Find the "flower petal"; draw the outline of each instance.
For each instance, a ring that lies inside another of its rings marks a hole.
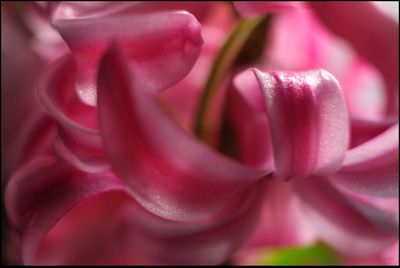
[[[397,120],[394,118],[387,118],[376,120],[366,119],[360,118],[356,118],[352,117],[351,120],[351,140],[350,149],[354,148],[364,143],[380,134],[395,124]]]
[[[73,12],[74,16],[82,18],[96,17],[113,15],[145,13],[170,10],[185,10],[196,16],[196,18],[201,19],[205,16],[210,4],[210,3],[189,2],[177,1],[136,1],[123,2],[111,1],[103,1],[101,2],[64,2],[60,3],[60,7],[63,11],[61,12]]]
[[[339,250],[346,255],[365,256],[376,253],[380,251],[395,241],[398,236],[398,220],[396,220],[396,216],[391,213],[380,210],[356,199],[346,196],[333,187],[325,177],[311,177],[311,178],[296,181],[296,188],[302,198],[305,202],[305,211],[310,220],[315,223],[314,227],[318,233],[325,241]]]
[[[34,83],[41,72],[44,64],[31,50],[29,43],[30,38],[24,27],[18,23],[14,3],[2,3],[1,14],[1,30],[2,64],[1,75],[2,79],[1,86],[1,148],[2,160],[1,179],[3,184],[7,181],[14,170],[23,161],[39,151],[45,151],[50,148],[49,137],[52,133],[52,123],[42,109],[34,90]]]
[[[243,250],[253,250],[257,248],[280,247],[306,245],[316,241],[316,236],[312,225],[302,213],[301,208],[301,200],[297,195],[291,183],[274,180],[268,180],[265,184],[266,189],[262,203],[261,217],[257,224],[257,227]]]
[[[60,163],[55,162],[53,158],[39,158],[26,165],[15,174],[7,187],[6,194],[6,207],[9,217],[14,225],[24,230],[23,235],[23,259],[26,264],[34,263],[35,258],[42,239],[54,224],[73,206],[79,201],[96,194],[122,188],[117,180],[107,175],[96,176],[95,178],[81,173],[75,173],[68,167]]]
[[[81,100],[89,105],[95,106],[97,97],[96,88],[96,78],[99,61],[111,42],[116,39],[121,42],[131,62],[135,67],[140,79],[147,82],[145,90],[155,94],[182,79],[192,68],[199,54],[202,45],[201,26],[194,16],[189,13],[182,11],[135,14],[128,14],[93,17],[85,18],[75,17],[73,10],[61,6],[56,11],[53,18],[53,24],[67,43],[75,57],[77,65],[76,89]],[[131,27],[138,24],[142,27]]]
[[[387,111],[394,115],[398,109],[398,96],[399,80],[398,76],[399,70],[399,39],[398,35],[399,27],[398,23],[392,18],[377,8],[374,4],[367,2],[353,2],[349,3],[337,2],[310,2],[311,6],[320,20],[332,31],[350,42],[361,56],[374,65],[380,70],[385,79],[387,92]]]
[[[254,169],[222,156],[188,134],[174,122],[161,108],[152,97],[142,90],[141,81],[136,80],[137,74],[129,71],[123,53],[114,45],[102,62],[99,74],[99,100],[98,104],[100,128],[107,153],[111,161],[116,174],[130,185],[138,202],[155,214],[170,219],[186,221],[205,220],[228,214],[238,205],[251,186],[271,170]]]
[[[253,228],[259,213],[263,189],[262,185],[253,188],[251,192],[235,210],[223,220],[206,224],[202,223],[190,223],[170,221],[152,214],[137,204],[129,193],[111,173],[88,175],[73,169],[51,158],[40,158],[26,165],[13,176],[6,192],[6,203],[8,215],[22,234],[22,249],[24,264],[83,265],[106,264],[110,265],[125,264],[158,264],[162,263],[177,264],[206,264],[213,265],[222,263],[240,246]]]
[[[242,73],[235,77],[234,82],[234,87],[231,87],[227,94],[227,107],[231,122],[234,128],[240,152],[240,159],[245,163],[251,166],[258,167],[263,167],[266,169],[273,169],[272,147],[267,116],[265,110],[264,98],[252,71],[248,71]]]
[[[301,2],[291,1],[253,1],[235,1],[234,4],[236,9],[242,17],[248,17],[265,14],[266,13],[273,13],[291,10],[301,6]]]
[[[97,114],[95,108],[83,104],[77,97],[73,86],[76,69],[71,55],[67,55],[48,66],[38,82],[38,95],[40,100],[50,116],[54,118],[58,125],[58,133],[59,139],[55,143],[55,149],[59,156],[78,169],[88,172],[101,172],[111,166],[104,153],[102,139],[97,128]],[[97,159],[94,163],[91,159]]]
[[[255,69],[255,74],[265,95],[267,111],[274,152],[274,159],[276,168],[275,177],[286,180],[305,177],[312,175],[319,175],[330,174],[340,169],[348,143],[348,116],[344,98],[337,81],[332,75],[323,70],[293,73],[289,72],[276,72],[264,73]]]
[[[398,123],[372,139],[352,149],[347,152],[342,167],[336,175],[332,178],[332,182],[336,183],[349,189],[356,192],[377,196],[398,197],[399,191],[399,126]]]
[[[159,236],[155,242],[146,241],[141,245],[148,250],[156,258],[168,264],[173,264],[212,265],[221,264],[227,261],[234,251],[240,247],[253,229],[258,219],[264,191],[263,180],[254,187],[251,192],[236,209],[226,218],[220,221],[214,223],[200,231],[192,232],[188,232],[184,235],[170,235],[161,239]],[[180,222],[181,229],[183,225],[191,225],[194,223],[184,223]]]

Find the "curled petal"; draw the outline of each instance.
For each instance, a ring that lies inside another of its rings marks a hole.
[[[72,207],[79,201],[102,192],[118,189],[121,187],[117,180],[107,175],[96,176],[95,178],[90,175],[80,174],[74,174],[70,168],[62,164],[56,162],[51,158],[40,158],[26,165],[15,173],[8,186],[6,192],[6,207],[9,217],[14,225],[23,229],[23,238],[22,247],[24,263],[31,264],[35,262],[36,255],[42,239],[54,224]]]
[[[319,234],[325,241],[344,253],[345,255],[356,256],[366,256],[377,253],[382,250],[395,241],[398,236],[398,221],[393,214],[379,209],[357,199],[345,195],[333,187],[325,177],[312,177],[305,180],[300,180],[296,181],[296,188],[303,200],[307,214]]]
[[[237,91],[241,95],[243,99],[255,112],[262,113],[266,112],[265,102],[264,97],[261,90],[260,90],[258,81],[254,78],[254,73],[249,70],[237,74],[234,79],[233,83]]]
[[[98,105],[100,128],[107,153],[112,163],[113,171],[130,185],[138,202],[157,215],[170,219],[186,221],[205,220],[229,214],[240,202],[251,186],[263,176],[267,174],[270,170],[252,168],[224,157],[198,141],[181,128],[161,109],[156,100],[143,91],[140,80],[136,80],[137,74],[129,70],[123,54],[117,46],[113,46],[103,59],[99,74],[99,100]]]
[[[189,13],[182,11],[114,15],[98,17],[81,18],[61,6],[56,11],[53,18],[53,24],[67,43],[75,57],[77,66],[76,89],[81,100],[89,105],[95,106],[97,97],[96,88],[96,78],[99,61],[113,39],[119,40],[131,62],[135,67],[140,79],[146,81],[144,89],[154,94],[168,87],[182,79],[192,68],[199,54],[202,45],[201,26],[194,16]],[[132,27],[138,24],[142,27]]]
[[[54,149],[57,155],[72,166],[80,170],[90,173],[99,173],[104,171],[111,167],[107,159],[105,159],[102,154],[97,156],[95,155],[76,155],[77,152],[72,152],[70,148],[68,148],[65,144],[60,138],[56,138],[54,142]]]
[[[347,152],[342,167],[332,180],[334,182],[356,192],[377,196],[398,197],[399,191],[399,126],[398,123],[372,139],[352,149]]]
[[[50,116],[54,118],[58,125],[58,130],[59,140],[56,141],[55,148],[59,156],[77,168],[89,172],[100,172],[110,167],[105,155],[101,137],[97,128],[97,115],[95,109],[82,103],[77,97],[74,90],[74,76],[76,69],[71,55],[67,55],[50,65],[41,77],[38,83],[38,95],[40,100]],[[98,159],[94,162],[89,159]]]
[[[6,204],[8,214],[16,228],[21,230],[23,258],[25,264],[81,265],[106,264],[110,265],[125,264],[157,264],[161,262],[173,264],[206,264],[213,265],[222,263],[241,244],[253,227],[259,212],[263,186],[255,187],[252,191],[234,211],[223,220],[207,224],[201,223],[187,223],[170,221],[150,213],[137,204],[129,193],[111,173],[86,175],[50,158],[40,158],[21,168],[12,178],[6,190]]]
[[[399,70],[399,39],[398,35],[399,27],[398,22],[377,8],[373,3],[365,2],[351,2],[347,3],[339,2],[316,2],[312,1],[310,4],[318,18],[332,31],[350,42],[360,55],[379,69],[385,79],[387,92],[387,111],[394,116],[398,108],[398,96],[399,80],[398,76]]]
[[[236,9],[242,17],[248,17],[270,13],[275,13],[285,11],[292,10],[301,6],[301,2],[291,1],[253,1],[235,1],[234,4]]]
[[[349,128],[347,111],[343,95],[335,78],[330,74],[323,70],[293,73],[289,72],[276,72],[264,73],[255,69],[255,74],[265,95],[267,111],[273,147],[275,165],[276,169],[275,174],[277,178],[286,180],[314,175],[321,175],[334,173],[340,168],[348,145]]]
[[[51,121],[43,111],[35,93],[33,86],[43,67],[43,62],[33,53],[29,44],[30,37],[24,27],[18,21],[16,16],[15,3],[1,3],[1,44],[2,64],[1,75],[2,79],[1,84],[1,127],[2,183],[6,182],[13,171],[23,161],[34,155],[40,151],[45,151],[51,148],[50,144],[53,126]]]
[[[272,149],[268,121],[265,110],[264,98],[257,82],[252,72],[245,72],[234,78],[234,87],[231,87],[227,94],[227,107],[231,122],[234,128],[239,148],[241,160],[248,165],[256,167],[262,167],[269,169],[273,169]]]
[[[119,2],[113,1],[103,1],[101,2],[63,2],[59,4],[60,12],[67,13],[69,12],[74,14],[74,17],[85,18],[89,18],[113,15],[144,13],[171,10],[185,10],[196,16],[196,18],[200,19],[204,17],[211,3],[188,2],[178,1],[150,1],[152,2],[140,1]]]
[[[263,180],[253,188],[251,192],[236,209],[234,212],[225,219],[217,221],[200,231],[192,232],[188,232],[184,235],[167,236],[161,239],[144,241],[141,246],[145,248],[149,247],[147,250],[157,259],[169,264],[175,264],[210,265],[221,264],[226,261],[228,257],[232,255],[232,252],[239,248],[254,228],[258,218],[263,194]],[[193,223],[180,223],[180,229],[183,226],[193,225]],[[208,226],[203,224],[201,226]]]

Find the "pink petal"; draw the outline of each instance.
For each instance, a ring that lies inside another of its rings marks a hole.
[[[42,158],[34,161],[25,166],[14,175],[6,190],[6,204],[8,214],[14,224],[21,232],[24,264],[52,264],[87,265],[106,264],[110,265],[125,264],[158,264],[162,262],[172,264],[202,264],[215,265],[226,261],[230,254],[239,247],[252,229],[258,216],[264,187],[259,183],[232,213],[220,221],[207,223],[190,223],[169,221],[148,212],[138,205],[112,174],[107,173],[88,175],[72,169],[49,158]]]
[[[248,17],[265,14],[266,13],[274,13],[293,10],[299,7],[303,4],[302,3],[294,1],[239,1],[235,1],[234,4],[236,9],[242,17]]]
[[[35,1],[31,3],[32,8],[40,15],[44,18],[47,19],[49,19],[52,15],[57,7],[60,3],[59,1]]]
[[[392,18],[377,8],[374,4],[366,2],[353,2],[349,3],[337,2],[310,2],[311,6],[320,20],[332,31],[350,42],[361,56],[374,65],[379,69],[386,81],[387,97],[387,111],[393,115],[398,108],[398,93],[399,81],[398,77],[399,69],[399,39],[398,35],[399,27],[398,23]]]
[[[268,121],[265,110],[264,98],[252,71],[247,71],[235,77],[234,82],[235,87],[231,87],[227,94],[227,107],[231,122],[234,128],[239,148],[241,160],[248,165],[256,167],[263,167],[266,169],[273,169],[272,146],[270,136]]]
[[[383,255],[384,263],[387,265],[399,266],[399,242],[398,240],[395,244],[386,249]]]
[[[231,30],[233,20],[229,3],[213,3],[206,23],[202,24],[202,36],[204,40],[200,55],[190,73],[183,79],[171,87],[157,95],[158,98],[177,122],[187,130],[192,131],[197,113],[201,94],[204,86],[204,82],[208,77],[210,69],[217,54],[225,40],[225,33]]]
[[[87,104],[96,106],[96,78],[99,61],[112,40],[118,39],[122,44],[127,56],[135,67],[138,76],[146,85],[145,89],[154,94],[168,87],[182,79],[192,68],[199,54],[202,45],[201,26],[193,15],[183,11],[136,14],[128,14],[92,17],[86,18],[75,17],[74,10],[61,6],[56,11],[53,18],[53,23],[74,54],[77,65],[76,89],[81,100]],[[142,27],[132,27],[138,24]]]
[[[309,244],[316,241],[315,232],[312,225],[302,213],[301,208],[300,200],[295,191],[291,183],[274,180],[269,180],[265,185],[265,191],[264,198],[262,202],[262,206],[261,217],[257,224],[257,228],[242,251],[251,251],[257,248],[275,247],[296,246]]]
[[[6,190],[6,206],[8,214],[22,236],[22,252],[24,264],[58,265],[133,264],[158,264],[156,262],[149,260],[131,247],[130,239],[133,232],[138,232],[135,228],[126,229],[126,203],[134,204],[116,178],[108,173],[89,175],[80,172],[50,158],[39,158],[21,168],[12,178]],[[136,215],[131,208],[128,212],[131,218]]]
[[[274,158],[276,169],[275,173],[276,177],[286,180],[316,175],[331,174],[340,168],[348,145],[348,117],[344,98],[337,81],[332,75],[323,70],[293,73],[289,72],[276,72],[264,73],[258,70],[253,70],[264,92],[274,152]]]
[[[322,239],[342,252],[343,254],[352,256],[366,256],[376,253],[380,251],[395,241],[398,236],[398,220],[396,220],[396,216],[391,213],[380,210],[367,204],[353,198],[346,196],[334,188],[325,177],[312,177],[304,180],[300,180],[296,182],[296,188],[304,201],[306,216],[313,222],[316,230]]]
[[[342,167],[332,180],[333,182],[357,192],[377,196],[398,197],[399,191],[399,126],[398,123],[372,139],[352,149],[347,152]]]
[[[349,113],[352,117],[362,118],[368,120],[376,120],[384,118],[386,111],[385,88],[385,84],[382,76],[374,66],[362,59],[357,55],[352,55],[353,59],[348,62],[347,67],[342,66],[342,70],[345,71],[337,78],[340,80],[347,102]]]
[[[350,149],[360,145],[375,137],[383,132],[396,123],[397,120],[394,118],[386,118],[378,120],[374,120],[358,118],[351,118],[351,138]]]
[[[1,137],[2,165],[2,183],[6,182],[13,171],[23,162],[35,155],[47,152],[51,149],[50,145],[51,137],[53,134],[53,124],[43,111],[35,93],[34,84],[41,72],[44,64],[31,50],[29,44],[30,37],[23,27],[17,21],[17,16],[14,3],[1,3],[1,30],[2,64],[1,75],[2,79],[1,84],[1,129],[2,133]]]
[[[38,95],[40,100],[50,116],[54,118],[58,124],[58,134],[60,138],[55,145],[56,151],[59,156],[75,167],[84,171],[91,172],[101,172],[110,167],[110,165],[104,153],[102,139],[97,129],[97,118],[96,109],[82,103],[77,97],[74,90],[75,69],[73,59],[69,54],[53,63],[45,70],[38,83]]]
[[[259,182],[252,191],[234,211],[224,219],[208,225],[201,224],[204,229],[200,231],[192,232],[186,231],[186,235],[168,235],[157,241],[145,241],[140,245],[143,247],[148,247],[149,252],[155,257],[168,264],[212,265],[221,264],[228,261],[233,252],[239,248],[254,228],[258,218],[264,189],[263,182]],[[192,223],[184,223],[180,222],[179,229],[186,225],[186,227],[194,224]]]
[[[59,3],[55,2],[45,2],[39,3],[35,2],[26,8],[24,16],[24,23],[29,29],[32,35],[31,39],[29,43],[30,47],[35,53],[39,55],[48,63],[52,62],[69,52],[69,48],[60,35],[52,26],[50,22],[50,19],[54,11]]]
[[[136,80],[137,74],[128,71],[124,56],[117,48],[113,47],[103,60],[99,74],[99,100],[98,104],[101,133],[103,137],[106,150],[113,165],[113,170],[131,186],[134,195],[138,202],[152,212],[165,218],[185,221],[204,220],[224,215],[228,215],[242,199],[249,189],[261,177],[269,173],[269,170],[254,169],[227,158],[217,153],[188,134],[169,118],[153,98],[143,91],[140,82]]]
[[[60,9],[64,12],[68,12],[72,9],[74,16],[82,18],[95,17],[113,15],[145,13],[170,10],[185,10],[196,16],[197,19],[202,19],[207,13],[210,3],[208,2],[195,2],[173,1],[140,1],[118,2],[119,1],[85,2],[64,2],[60,3]]]
[[[36,252],[43,237],[58,220],[64,214],[75,204],[81,200],[99,193],[113,190],[121,188],[119,184],[116,180],[109,176],[105,175],[98,176],[94,178],[89,175],[79,174],[73,175],[72,170],[64,165],[57,163],[52,158],[39,158],[28,164],[18,171],[10,181],[6,191],[6,207],[9,217],[14,225],[24,229],[23,236],[23,259],[26,264],[33,263],[35,258]]]
[[[109,161],[102,155],[96,155],[90,154],[88,155],[77,150],[74,152],[69,148],[67,146],[59,137],[54,140],[54,150],[57,155],[58,156],[72,166],[82,171],[90,173],[100,173],[108,169],[110,165]]]

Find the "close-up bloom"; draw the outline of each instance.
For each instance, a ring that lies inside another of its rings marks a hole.
[[[1,42],[2,64],[2,264],[9,265],[389,265],[398,265],[399,196],[399,77],[398,2],[301,2],[297,1],[171,2],[38,2],[2,2]]]

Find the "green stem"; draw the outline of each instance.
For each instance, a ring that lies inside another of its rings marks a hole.
[[[194,128],[196,136],[212,146],[212,130],[207,127],[206,121],[209,117],[210,109],[215,98],[214,97],[224,78],[234,65],[243,48],[244,48],[254,32],[261,24],[266,22],[269,18],[269,16],[260,16],[248,19],[242,19],[231,34],[219,52],[215,60],[203,90],[203,94],[200,101],[200,104]]]

